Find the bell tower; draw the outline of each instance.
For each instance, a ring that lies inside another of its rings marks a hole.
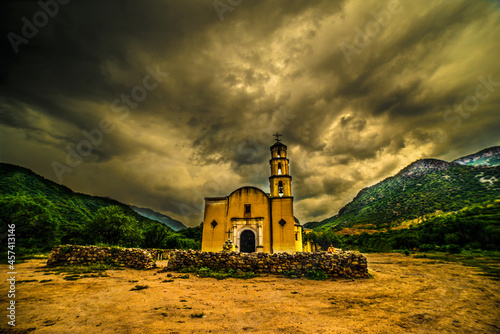
[[[289,174],[289,160],[287,157],[287,146],[283,144],[279,138],[282,134],[277,133],[273,135],[276,136],[276,143],[270,147],[271,153],[270,167],[271,169],[271,175],[269,179],[270,183],[270,197],[274,198],[278,197],[292,197],[291,184],[292,178]]]

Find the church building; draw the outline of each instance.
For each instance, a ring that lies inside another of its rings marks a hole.
[[[302,227],[293,214],[292,177],[289,173],[289,160],[287,156],[287,146],[281,143],[278,132],[276,138],[276,143],[270,147],[271,152],[270,167],[271,175],[269,179],[271,192],[267,193],[255,187],[249,186],[238,188],[228,196],[205,198],[205,208],[202,241],[202,251],[218,252],[223,250],[224,245],[234,251],[246,253],[260,252],[269,253],[285,252],[290,253],[301,252],[303,248],[302,243]]]

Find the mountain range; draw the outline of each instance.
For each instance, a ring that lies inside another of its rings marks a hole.
[[[500,146],[485,149],[476,153],[459,158],[450,162],[434,159],[423,159],[415,161],[396,174],[370,187],[362,189],[352,201],[339,210],[338,214],[319,222],[306,223],[304,227],[322,230],[329,229],[340,230],[344,228],[373,229],[378,230],[396,227],[407,221],[445,212],[454,212],[474,204],[500,199]]]
[[[187,228],[184,224],[170,217],[152,210],[148,208],[143,208],[137,207],[133,205],[129,205],[129,207],[139,214],[152,220],[154,220],[162,223],[176,231],[182,230]]]

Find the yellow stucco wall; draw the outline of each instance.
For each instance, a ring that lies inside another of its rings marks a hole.
[[[301,252],[303,251],[303,247],[302,230],[302,226],[296,224],[295,227],[295,237],[296,235],[295,244],[295,251],[297,252]]]
[[[295,222],[293,214],[293,197],[283,197],[281,198],[270,198],[271,206],[273,238],[273,252],[284,252],[295,253]],[[279,223],[282,219],[286,222],[283,226]]]
[[[205,206],[203,230],[202,241],[202,251],[208,251],[215,252],[222,251],[223,244],[227,238],[227,234],[224,233],[229,229],[227,222],[227,198],[220,199],[205,199]],[[212,224],[213,220],[218,224],[213,227]]]

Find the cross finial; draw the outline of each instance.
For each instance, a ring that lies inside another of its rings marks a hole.
[[[228,234],[228,240],[230,240],[231,229],[230,229],[225,233]]]
[[[280,142],[280,141],[279,137],[283,135],[281,133],[280,135],[277,131],[275,134],[272,135],[276,137],[276,141],[279,142]]]

